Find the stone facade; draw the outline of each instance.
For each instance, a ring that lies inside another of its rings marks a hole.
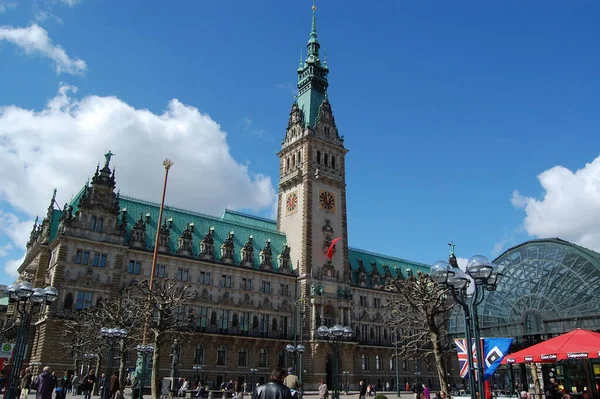
[[[355,389],[360,378],[382,389],[388,381],[394,386],[396,375],[392,334],[387,325],[385,281],[410,272],[428,269],[426,265],[348,247],[345,166],[346,148],[337,128],[326,90],[328,67],[319,57],[314,11],[313,28],[308,46],[309,55],[298,70],[299,97],[293,104],[281,152],[277,222],[227,210],[220,218],[166,206],[163,220],[158,220],[159,204],[119,195],[114,170],[110,165],[110,151],[103,167],[98,166],[92,180],[61,210],[54,209],[54,195],[43,222],[34,225],[20,273],[31,276],[35,287],[53,285],[60,291],[59,299],[36,321],[26,362],[36,361],[52,366],[56,371],[73,370],[74,361],[59,343],[62,339],[61,316],[66,312],[96,306],[104,299],[117,296],[127,286],[150,277],[155,236],[159,235],[159,254],[154,278],[168,278],[190,283],[200,299],[194,304],[197,320],[195,331],[188,334],[182,345],[179,375],[193,379],[197,375],[214,387],[224,380],[237,379],[252,383],[265,381],[274,366],[290,366],[291,360],[284,347],[295,340],[307,346],[303,361],[305,389],[315,389],[321,377],[332,383],[332,347],[316,337],[318,326],[349,325],[356,335],[342,345],[340,355],[340,383],[346,383],[341,371],[347,371],[350,388]],[[431,386],[437,386],[437,374],[431,362],[399,359],[400,386],[412,383],[417,375]],[[169,356],[163,356],[160,367],[162,376],[169,376]],[[127,367],[135,367],[136,353],[124,354]],[[330,260],[326,254],[332,240],[339,238]],[[203,366],[201,370],[194,370],[195,363]],[[259,370],[254,376],[249,371],[255,368]],[[171,353],[166,346],[160,353]]]

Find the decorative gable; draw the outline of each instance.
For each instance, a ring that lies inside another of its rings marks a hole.
[[[290,247],[286,244],[285,243],[281,252],[277,257],[279,270],[282,273],[287,274],[291,272]]]
[[[201,259],[210,260],[214,260],[214,227],[210,227],[207,233],[200,242],[200,253],[199,255]]]
[[[166,218],[160,228],[159,235],[159,240],[158,251],[162,253],[169,253],[170,251],[170,229],[167,223]]]
[[[178,239],[178,248],[177,253],[178,255],[191,256],[192,254],[192,240],[193,236],[189,224],[188,224],[181,234]]]
[[[267,238],[265,247],[261,250],[259,254],[260,260],[260,266],[262,270],[272,270],[273,268],[273,258],[270,239],[268,239]]]
[[[234,239],[234,233],[232,230],[228,235],[227,239],[223,243],[221,246],[221,261],[225,263],[232,264],[234,263],[234,246],[235,248]]]
[[[380,276],[378,268],[376,262],[372,261],[370,265],[371,265],[372,270],[371,277],[371,284],[373,288],[379,288],[381,287],[380,280]]]
[[[253,241],[253,237],[251,234],[248,238],[248,240],[244,246],[241,251],[241,265],[244,266],[249,267],[253,267],[254,265],[254,258]]]
[[[362,259],[358,259],[359,269],[358,267],[357,274],[357,284],[360,286],[366,286],[366,270],[364,265]]]
[[[131,247],[136,248],[146,248],[146,225],[143,218],[143,213],[140,214],[140,219],[136,221],[134,225],[131,230],[131,235],[129,243]]]

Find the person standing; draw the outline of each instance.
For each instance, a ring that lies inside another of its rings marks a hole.
[[[292,367],[288,368],[288,374],[285,378],[283,383],[286,386],[291,390],[299,390],[299,381],[298,377],[294,374],[294,369],[295,368]]]
[[[84,399],[91,399],[91,395],[94,385],[97,381],[97,377],[95,375],[93,370],[90,370],[88,374],[83,378],[82,389],[84,395]]]
[[[20,382],[21,393],[20,398],[22,399],[26,399],[28,395],[31,388],[32,380],[32,373],[30,368],[26,368],[25,373]]]
[[[361,380],[359,383],[359,397],[360,399],[364,399],[366,397],[367,393],[367,388],[366,384],[364,380]]]
[[[414,399],[420,399],[420,396],[423,391],[423,387],[421,383],[417,381],[413,382],[412,391],[414,395]]]
[[[38,399],[52,399],[52,394],[54,390],[55,386],[54,380],[50,371],[50,366],[45,366],[41,374],[37,378],[34,384],[37,392],[35,397]]]
[[[257,387],[253,392],[252,399],[292,399],[290,389],[283,384],[284,379],[286,376],[286,372],[281,368],[276,368],[271,372],[270,381]]]
[[[76,374],[75,374],[72,379],[72,387],[71,396],[75,396],[79,393],[77,393],[79,386],[80,381],[80,377]]]
[[[428,385],[423,385],[423,395],[424,399],[431,399],[430,396],[430,389],[426,386]]]
[[[328,389],[327,385],[323,379],[321,379],[320,382],[320,384],[318,389],[319,399],[327,399],[329,395]]]
[[[119,391],[120,387],[119,380],[119,373],[116,369],[111,376],[110,378],[109,387],[109,391],[110,399],[115,399],[115,394]]]

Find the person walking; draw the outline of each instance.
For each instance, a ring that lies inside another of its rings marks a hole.
[[[25,373],[20,382],[21,393],[20,398],[21,399],[26,399],[28,395],[31,388],[32,382],[32,373],[30,368],[26,368]]]
[[[93,370],[90,370],[88,374],[83,378],[82,389],[84,395],[84,399],[91,399],[91,395],[94,385],[97,381],[97,377],[95,375]]]
[[[119,377],[119,373],[116,369],[111,376],[110,379],[109,385],[109,389],[110,399],[115,399],[116,394],[120,389]]]
[[[50,371],[50,366],[44,367],[42,372],[37,378],[34,384],[34,386],[37,392],[36,395],[36,399],[52,399],[52,395],[54,391],[55,385],[54,380]]]
[[[72,381],[71,386],[72,384],[71,396],[75,396],[79,393],[77,393],[79,386],[80,382],[80,378],[79,375],[75,374],[72,379]]]
[[[367,394],[367,388],[366,384],[364,380],[361,380],[359,383],[359,399],[365,399],[365,398]]]
[[[288,373],[284,380],[284,385],[288,387],[291,390],[299,390],[299,381],[298,377],[294,374],[294,370],[293,366],[288,368]]]
[[[270,381],[264,384],[257,386],[252,395],[252,399],[292,399],[290,389],[283,384],[286,374],[285,370],[281,368],[276,368],[271,372]]]

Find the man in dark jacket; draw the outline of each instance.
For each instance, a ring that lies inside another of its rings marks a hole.
[[[277,368],[273,370],[268,383],[258,386],[254,391],[252,395],[252,399],[293,399],[289,388],[286,387],[283,383],[286,373],[282,368]]]
[[[54,391],[55,385],[54,381],[50,372],[50,367],[46,366],[41,374],[37,378],[34,384],[37,392],[35,397],[38,399],[52,399],[52,395]]]

